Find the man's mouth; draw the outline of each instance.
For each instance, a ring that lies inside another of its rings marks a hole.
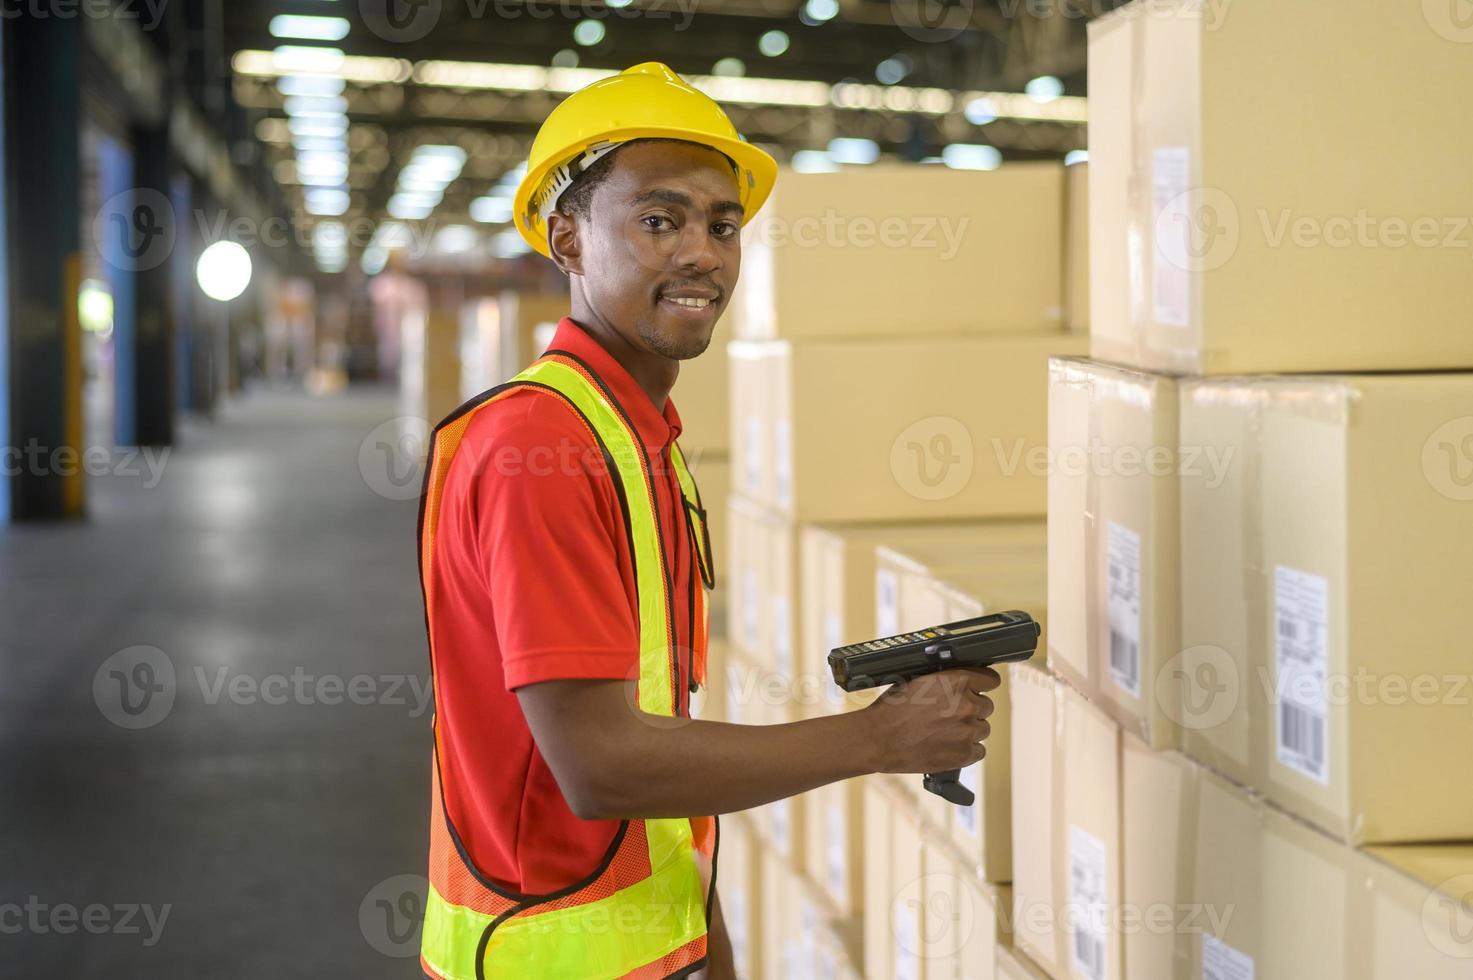
[[[664,295],[662,298],[670,300],[680,305],[695,309],[704,309],[710,305],[712,301],[711,299],[696,297],[687,297],[668,295]]]

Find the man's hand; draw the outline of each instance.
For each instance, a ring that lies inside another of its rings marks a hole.
[[[894,686],[861,712],[869,721],[866,735],[874,749],[874,765],[878,771],[894,773],[926,773],[968,767],[985,757],[985,746],[981,744],[992,730],[988,719],[995,708],[987,693],[999,687],[1000,676],[990,668],[956,669],[920,676]]]

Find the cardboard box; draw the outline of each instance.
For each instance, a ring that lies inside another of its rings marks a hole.
[[[862,778],[864,835],[863,894],[864,908],[863,921],[862,960],[865,976],[871,980],[887,980],[893,975],[895,938],[891,922],[891,901],[897,878],[895,867],[895,811],[903,798],[896,787],[896,776],[880,774]]]
[[[744,229],[741,277],[741,317],[734,325],[739,337],[755,339],[994,333],[1059,329],[1061,319],[1063,168],[1056,163],[1014,163],[986,173],[908,166],[874,166],[813,175],[784,171],[765,206]],[[976,295],[987,295],[986,303],[965,302]]]
[[[717,886],[721,908],[731,941],[738,975],[742,977],[758,977],[757,967],[763,962],[762,930],[763,926],[762,849],[754,834],[749,815],[739,813],[721,816],[718,861]]]
[[[735,341],[727,345],[729,407],[728,413],[730,456],[732,463],[732,491],[754,501],[773,501],[778,497],[774,481],[774,448],[772,444],[775,416],[773,401],[778,396],[776,371],[780,365],[767,344]]]
[[[876,635],[884,636],[1006,609],[1023,608],[1045,623],[1043,522],[1031,521],[971,525],[952,534],[945,540],[913,544],[903,551],[885,545],[876,549]],[[918,779],[903,783],[932,822],[951,836],[987,881],[1007,882],[1012,876],[1012,846],[1010,824],[1011,749],[1009,685],[1005,674],[1003,685],[991,694],[994,706],[986,760],[962,771],[962,780],[978,797],[973,806],[960,808],[922,790]]]
[[[1080,976],[1097,980],[1119,980],[1125,975],[1121,935],[1114,925],[1121,905],[1120,734],[1117,725],[1065,683],[1034,666],[1011,665],[1013,784],[1012,791],[1014,934],[1016,945],[1055,977]]]
[[[1063,332],[1044,334],[1012,334],[981,338],[873,339],[815,343],[776,341],[731,345],[733,458],[744,495],[802,522],[889,522],[1042,516],[1045,507],[1046,385],[1048,355],[1082,354],[1088,338]]]
[[[1088,164],[1082,162],[1065,167],[1064,288],[1064,304],[1066,327],[1075,332],[1089,332],[1089,227]]]
[[[1022,953],[1010,947],[999,946],[996,951],[995,969],[997,980],[1049,980],[1048,975]]]
[[[681,446],[689,458],[700,453],[725,454],[730,451],[730,388],[727,343],[719,326],[707,350],[696,357],[681,362],[678,378],[671,394],[682,421]]]
[[[864,865],[867,858],[864,848],[864,787],[862,779],[851,779],[828,784],[807,794],[805,865],[806,874],[822,892],[840,919],[861,920],[864,912]]]
[[[1349,959],[1354,980],[1388,976],[1413,976],[1430,980],[1457,980],[1469,976],[1473,958],[1473,844],[1441,845],[1407,845],[1372,848],[1353,857],[1353,870],[1359,879],[1368,883],[1369,928],[1354,931],[1351,938],[1359,941]]]
[[[1466,275],[1473,191],[1462,162],[1473,155],[1473,131],[1440,124],[1473,76],[1463,41],[1467,31],[1444,9],[1361,5],[1352,10],[1328,0],[1268,6],[1149,0],[1121,7],[1089,24],[1091,317],[1094,356],[1152,370],[1215,374],[1473,367],[1473,338],[1465,313],[1473,304],[1473,277]],[[1371,145],[1364,121],[1396,117],[1405,123],[1401,138]],[[1345,51],[1375,50],[1375,65],[1346,72]]]
[[[1139,926],[1124,930],[1126,966],[1131,980],[1175,980],[1180,977],[1269,977],[1338,976],[1361,980],[1385,976],[1466,977],[1473,954],[1467,887],[1473,880],[1473,845],[1396,845],[1359,851],[1337,841],[1176,752],[1156,751],[1127,735],[1122,770],[1125,910]]]
[[[1180,977],[1252,976],[1255,962],[1261,976],[1297,975],[1263,972],[1263,892],[1276,887],[1274,869],[1262,867],[1266,805],[1257,797],[1176,752],[1155,750],[1130,734],[1123,741],[1122,779],[1123,905],[1136,927],[1122,929],[1127,971],[1132,980],[1175,980]],[[1211,962],[1204,972],[1204,956]]]
[[[760,912],[763,933],[762,964],[761,975],[768,980],[793,976],[797,958],[796,925],[793,921],[796,910],[797,891],[791,870],[785,861],[769,848],[761,854],[763,894]]]
[[[1464,839],[1473,832],[1473,714],[1468,708],[1467,643],[1473,632],[1473,571],[1464,548],[1473,538],[1473,489],[1466,481],[1473,375],[1425,374],[1200,380],[1181,385],[1181,442],[1230,460],[1217,474],[1205,467],[1181,477],[1182,655],[1171,671],[1181,684],[1184,750],[1351,844]]]
[[[713,636],[708,650],[706,683],[696,692],[691,695],[691,716],[702,720],[727,721],[727,704],[730,685],[728,675],[732,663],[731,654],[724,639]]]
[[[1049,664],[1129,730],[1159,748],[1177,744],[1178,686],[1162,671],[1180,651],[1178,552],[1179,548],[1177,387],[1175,379],[1083,360],[1053,359],[1050,363],[1049,414],[1049,606],[1054,612],[1049,639]]]
[[[771,516],[759,505],[744,497],[733,494],[726,502],[726,565],[729,570],[727,580],[729,594],[727,632],[734,648],[757,664],[771,664],[771,600],[768,586],[774,575],[768,564],[773,560]]]
[[[1008,926],[1011,920],[1011,889],[1006,885],[990,884],[978,879],[969,860],[959,860],[955,873],[956,889],[954,906],[961,931],[956,959],[956,980],[992,980],[996,975],[996,957],[998,949],[1006,946],[1012,940]]]

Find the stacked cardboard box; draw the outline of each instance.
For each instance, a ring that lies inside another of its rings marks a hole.
[[[879,168],[828,175],[784,174],[774,197],[745,233],[742,277],[728,322],[734,340],[726,347],[730,476],[725,553],[728,653],[721,717],[744,724],[777,724],[865,707],[875,695],[838,692],[825,661],[830,648],[879,635],[1017,606],[1044,616],[1044,452],[1048,357],[1084,354],[1088,339],[1065,329],[1065,282],[1079,292],[1080,262],[1064,263],[1065,204],[1082,213],[1081,187],[1066,192],[1063,168],[1029,164],[987,174]],[[989,760],[965,774],[980,802],[960,813],[919,789],[919,778],[870,777],[832,785],[749,813],[763,857],[765,931],[759,976],[842,975],[846,968],[871,976],[918,978],[990,977],[1009,910],[1007,708],[999,693]],[[924,234],[938,235],[944,250],[927,247]],[[989,293],[986,305],[968,300],[981,287]],[[1068,320],[1082,325],[1081,303]]]
[[[1473,844],[1432,843],[1473,839],[1473,720],[1463,696],[1473,570],[1458,552],[1473,536],[1473,373],[1473,339],[1459,321],[1473,288],[1448,248],[1396,247],[1379,236],[1428,214],[1469,214],[1473,186],[1448,184],[1417,162],[1471,142],[1428,119],[1353,178],[1327,161],[1358,152],[1368,93],[1415,78],[1473,78],[1427,13],[1357,9],[1320,31],[1305,30],[1320,4],[1227,11],[1187,1],[1127,5],[1090,25],[1091,361],[1057,359],[1050,365],[1049,511],[1050,676],[1030,667],[1012,670],[1015,937],[1020,951],[1055,978],[1465,976],[1473,951],[1466,929]],[[1348,42],[1381,36],[1381,68],[1342,86],[1334,67]],[[1302,242],[1302,237],[1358,215],[1371,223],[1373,240]]]

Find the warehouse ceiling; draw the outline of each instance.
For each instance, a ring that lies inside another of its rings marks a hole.
[[[463,166],[445,185],[433,212],[437,221],[472,221],[476,202],[524,158],[537,126],[559,99],[603,72],[648,60],[664,61],[722,101],[740,131],[785,161],[798,151],[824,151],[836,137],[869,139],[889,158],[933,160],[950,144],[995,146],[1007,158],[1056,158],[1083,145],[1085,21],[1119,0],[290,0],[230,0],[217,6],[236,102],[246,110],[247,131],[266,147],[264,163],[304,225],[335,217],[377,221],[390,217],[400,174],[420,146],[458,146],[466,152]],[[303,206],[312,178],[297,175],[297,147],[281,77],[299,73],[279,52],[282,45],[336,48],[343,60],[308,70],[342,77],[348,171],[337,190],[340,207]],[[340,40],[282,37],[279,16],[339,17]],[[1056,77],[1059,95],[1023,96],[1030,79]]]

